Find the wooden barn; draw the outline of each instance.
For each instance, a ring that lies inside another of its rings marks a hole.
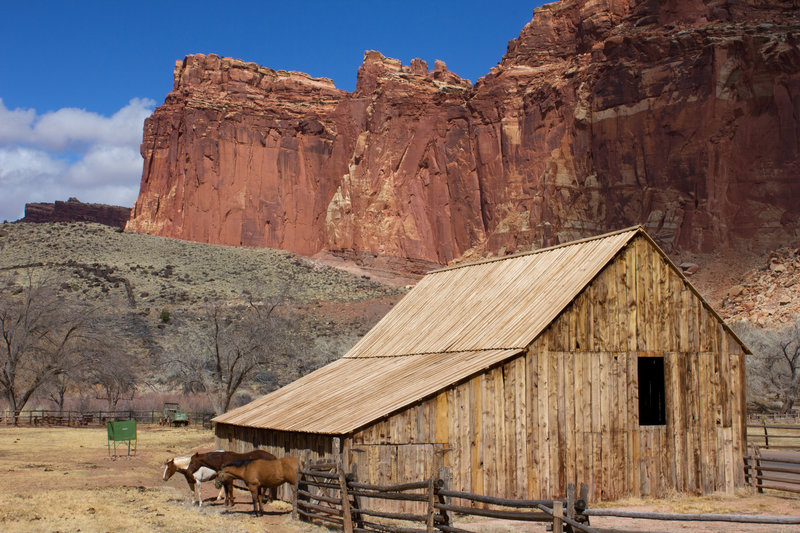
[[[218,446],[238,451],[262,448],[281,456],[291,453],[306,461],[340,460],[348,471],[355,463],[360,482],[393,484],[435,477],[443,466],[449,468],[451,489],[512,498],[563,498],[568,482],[589,483],[591,500],[664,495],[669,491],[700,493],[731,490],[743,484],[742,456],[745,449],[745,347],[642,228],[638,227],[545,249],[431,272],[342,358],[280,389],[214,419]]]

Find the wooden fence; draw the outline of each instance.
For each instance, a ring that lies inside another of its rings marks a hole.
[[[796,423],[792,424],[773,419],[768,423],[767,418],[762,418],[758,421],[752,420],[748,422],[747,429],[747,437],[748,445],[753,446],[758,446],[762,448],[775,449],[800,450],[800,424]]]
[[[453,514],[489,517],[528,522],[544,522],[552,524],[553,533],[578,531],[592,533],[598,532],[587,525],[584,514],[588,486],[582,485],[581,498],[576,498],[574,484],[569,487],[567,500],[513,500],[448,490],[448,472],[443,468],[439,478],[393,486],[382,486],[359,483],[355,472],[346,473],[335,463],[312,465],[300,471],[293,493],[293,519],[316,520],[341,527],[346,533],[357,532],[415,533],[439,531],[447,533],[470,533],[454,525]],[[380,502],[386,500],[403,500],[411,512],[397,513],[380,510]],[[408,527],[408,521],[416,527]]]
[[[755,446],[744,456],[745,482],[756,488],[758,492],[762,492],[766,489],[800,493],[800,452],[790,452],[765,450]]]
[[[314,520],[342,528],[345,533],[430,533],[437,531],[448,533],[470,533],[454,524],[454,515],[487,517],[526,522],[550,523],[554,533],[571,532],[604,533],[616,531],[590,526],[589,517],[608,517],[658,521],[746,523],[784,525],[800,525],[800,517],[695,513],[689,514],[644,512],[610,509],[588,509],[588,487],[583,483],[576,499],[574,485],[568,485],[566,500],[514,500],[448,490],[448,469],[441,469],[439,478],[393,486],[379,486],[357,482],[356,472],[346,473],[336,463],[312,465],[300,471],[293,489],[292,513],[293,519]],[[412,510],[404,513],[381,511],[381,502],[386,500],[405,501]],[[800,468],[791,471],[800,475]]]
[[[45,425],[50,426],[84,426],[105,425],[106,421],[127,420],[135,420],[139,423],[148,424],[156,424],[164,414],[160,411],[125,410],[121,411],[66,411],[36,409],[21,412],[18,423],[35,426]],[[201,425],[207,428],[211,428],[211,419],[214,415],[210,413],[200,413],[190,412],[189,417],[190,425]],[[0,411],[0,423],[10,425],[14,423],[13,414],[8,411]]]

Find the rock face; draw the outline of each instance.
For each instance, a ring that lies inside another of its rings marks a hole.
[[[82,203],[75,198],[69,198],[66,202],[58,201],[52,203],[29,203],[25,205],[25,216],[19,222],[45,223],[50,222],[94,222],[114,227],[124,228],[130,216],[131,208],[101,204]]]
[[[770,249],[797,238],[800,217],[800,10],[789,1],[759,0],[705,3],[685,0],[564,0],[535,9],[533,19],[511,43],[500,64],[472,86],[437,61],[432,71],[419,59],[406,66],[377,52],[366,52],[353,94],[336,89],[330,81],[214,56],[191,55],[176,65],[174,90],[146,122],[142,152],[145,161],[141,189],[128,230],[213,243],[283,248],[310,255],[322,250],[365,252],[441,263],[544,246],[640,223],[668,250]]]

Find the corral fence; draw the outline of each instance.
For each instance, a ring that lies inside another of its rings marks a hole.
[[[762,492],[767,489],[797,493],[800,493],[800,425],[796,416],[778,415],[759,415],[748,420],[747,429],[748,452],[744,456],[745,477],[747,484]]]
[[[747,429],[747,437],[748,445],[769,449],[800,450],[800,424],[797,419],[793,417],[774,418],[763,416],[757,419],[752,418],[748,420]]]
[[[299,471],[293,490],[292,513],[293,519],[316,521],[341,528],[344,532],[421,533],[443,532],[448,533],[471,533],[456,524],[455,517],[477,516],[516,521],[547,523],[554,533],[570,532],[607,533],[614,531],[589,525],[590,517],[612,517],[626,519],[665,521],[677,521],[687,523],[714,522],[789,525],[800,525],[800,517],[691,513],[693,514],[643,512],[611,509],[588,509],[588,486],[582,483],[577,498],[574,484],[568,484],[565,500],[513,500],[452,490],[448,488],[449,470],[441,468],[439,477],[400,485],[382,486],[357,482],[356,470],[349,473],[344,472],[338,463],[326,463],[307,466]],[[381,501],[405,501],[412,510],[403,513],[382,511]]]
[[[300,470],[293,492],[293,519],[315,520],[340,527],[347,533],[358,532],[413,533],[439,531],[450,533],[470,533],[454,524],[454,514],[488,517],[529,522],[543,522],[551,524],[554,533],[578,531],[592,533],[598,531],[581,522],[586,519],[583,514],[588,486],[582,485],[582,498],[575,498],[575,486],[571,484],[566,500],[514,500],[448,490],[449,472],[445,469],[440,470],[440,477],[422,481],[388,486],[375,485],[358,482],[356,472],[345,473],[336,463],[314,464]],[[407,502],[411,511],[403,513],[381,511],[381,502],[386,500]]]
[[[17,423],[34,426],[104,426],[108,421],[129,420],[134,420],[142,424],[158,424],[164,415],[162,411],[125,410],[111,411],[96,410],[90,411],[66,411],[36,409],[23,411],[19,416]],[[204,412],[189,412],[189,424],[211,429],[212,425],[211,420],[215,414]],[[14,416],[9,410],[0,412],[0,423],[8,425],[14,424]]]
[[[765,449],[758,446],[752,446],[744,456],[745,482],[755,488],[760,493],[767,489],[797,493],[800,493],[800,452],[795,451],[775,450]]]

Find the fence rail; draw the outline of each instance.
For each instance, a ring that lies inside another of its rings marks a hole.
[[[580,498],[576,498],[574,485],[569,486],[567,500],[513,500],[447,490],[448,471],[444,468],[439,477],[417,482],[386,486],[361,483],[356,480],[356,472],[346,473],[336,464],[329,463],[310,466],[300,471],[293,492],[293,519],[316,520],[341,527],[346,533],[360,532],[415,533],[439,531],[447,533],[470,533],[455,526],[452,513],[498,518],[528,522],[544,522],[552,524],[552,531],[556,533],[577,531],[595,533],[583,515],[588,486],[582,485]],[[380,500],[404,501],[410,503],[408,512],[389,512],[381,508]],[[412,523],[412,528],[406,524],[398,525],[398,521]]]
[[[36,409],[24,411],[18,416],[18,423],[36,426],[46,425],[53,426],[87,426],[104,425],[107,421],[126,420],[135,420],[139,423],[150,424],[158,424],[163,416],[163,411],[124,410],[114,411],[93,410],[89,411],[63,410],[65,411]],[[214,413],[189,412],[189,424],[211,428],[211,419]],[[14,418],[13,413],[6,411],[0,411],[0,423],[8,425],[14,424]]]
[[[782,423],[777,423],[778,419],[768,424],[766,417],[758,421],[750,421],[747,426],[747,437],[748,445],[769,449],[800,450],[800,424]]]
[[[769,489],[796,493],[800,493],[800,453],[764,450],[755,445],[744,457],[745,481],[759,492]]]
[[[611,530],[589,526],[590,517],[611,517],[643,520],[693,522],[716,522],[788,525],[800,525],[800,517],[701,513],[664,513],[611,509],[588,509],[588,486],[582,483],[580,493],[576,498],[574,483],[567,486],[566,500],[514,500],[451,490],[447,487],[449,475],[448,469],[441,469],[439,478],[399,485],[381,486],[358,482],[356,472],[345,473],[338,464],[328,463],[308,467],[299,471],[293,492],[293,519],[314,520],[343,529],[344,533],[430,533],[437,531],[448,533],[470,533],[454,524],[453,514],[489,517],[528,522],[541,522],[552,524],[553,533],[607,533]],[[787,460],[787,452],[768,452],[787,465],[770,465],[771,459],[758,455],[758,448],[745,457],[745,467],[749,482],[755,482],[757,487],[772,488],[763,484],[770,479],[765,472],[795,476],[800,480],[800,454],[793,460]],[[409,503],[411,510],[407,512],[388,512],[379,504],[380,500],[402,500]]]

